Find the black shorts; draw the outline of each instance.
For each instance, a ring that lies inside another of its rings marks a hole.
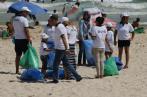
[[[118,47],[129,47],[130,45],[130,40],[118,40]]]
[[[26,39],[15,39],[15,51],[17,56],[21,56],[23,52],[24,54],[27,50],[28,48],[27,44],[28,46],[28,40]]]

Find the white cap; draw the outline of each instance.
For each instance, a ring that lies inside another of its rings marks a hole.
[[[43,33],[41,33],[41,38],[44,39],[48,39],[49,37],[47,34]]]
[[[28,7],[22,7],[20,11],[24,11],[31,12],[31,9],[30,11]]]
[[[113,26],[111,22],[108,22],[106,25],[106,27],[112,27]]]
[[[126,12],[125,12],[121,14],[121,17],[126,16],[124,17],[128,17],[130,15]]]
[[[69,18],[67,17],[62,17],[61,22],[68,22],[69,20]]]

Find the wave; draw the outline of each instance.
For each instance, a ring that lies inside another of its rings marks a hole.
[[[11,2],[3,2],[5,3],[0,3],[0,9],[6,9],[13,3]]]
[[[102,6],[112,8],[121,8],[124,9],[122,8],[129,9],[143,9],[147,8],[147,3],[112,3],[108,2],[110,3],[104,2],[106,3],[101,3]]]
[[[102,0],[105,2],[132,2],[134,0]],[[92,0],[94,1],[90,0],[79,0],[83,2],[88,1],[97,2],[101,2],[101,0]]]

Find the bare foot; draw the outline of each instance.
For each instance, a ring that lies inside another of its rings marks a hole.
[[[128,67],[126,64],[123,68],[123,69],[127,69]]]
[[[100,75],[95,75],[95,78],[100,78]]]
[[[100,75],[101,80],[104,76],[102,75]]]

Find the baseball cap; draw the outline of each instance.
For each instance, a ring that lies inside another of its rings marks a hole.
[[[21,11],[24,11],[31,12],[31,9],[30,11],[28,7],[23,7],[22,6]]]
[[[126,16],[124,17],[129,17],[129,14],[126,12],[125,12],[121,14],[121,17]]]
[[[107,22],[109,23],[106,23],[106,27],[112,27],[113,26],[111,22]]]
[[[61,22],[68,22],[69,20],[69,18],[67,17],[62,17]]]
[[[49,37],[47,34],[43,33],[41,35],[42,40],[43,39],[48,39]]]

